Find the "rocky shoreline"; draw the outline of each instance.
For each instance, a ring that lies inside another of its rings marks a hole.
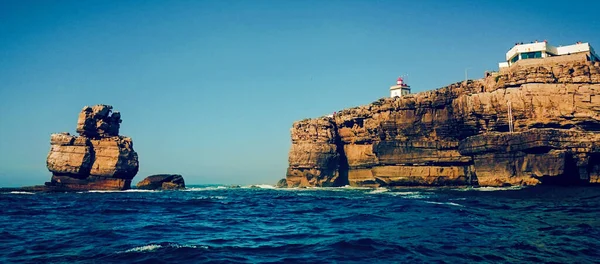
[[[289,154],[289,165],[284,183],[289,187],[306,186],[356,186],[379,187],[410,186],[529,186],[543,184],[569,185],[574,184],[596,184],[600,182],[600,81],[600,64],[582,60],[576,61],[530,65],[518,65],[478,80],[456,83],[436,90],[413,94],[400,98],[384,98],[370,104],[337,112],[334,116],[303,120],[294,123],[291,130],[292,145]]]

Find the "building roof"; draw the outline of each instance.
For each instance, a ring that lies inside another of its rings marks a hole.
[[[506,53],[506,60],[508,61],[516,55],[520,53],[542,51],[544,51],[552,55],[558,56],[581,52],[586,52],[593,51],[589,43],[585,43],[579,42],[575,44],[571,45],[563,46],[556,47],[551,45],[544,41],[545,42],[538,42],[526,44],[517,44]]]
[[[502,68],[507,67],[511,65],[510,61],[516,56],[523,53],[534,52],[543,52],[551,56],[557,56],[568,55],[585,52],[589,52],[591,56],[596,59],[600,59],[595,53],[593,49],[589,43],[578,42],[575,44],[564,46],[558,46],[558,47],[550,45],[547,41],[540,42],[536,42],[531,43],[523,44],[516,43],[506,54],[506,61],[499,63],[499,67]],[[541,57],[545,57],[545,55]]]

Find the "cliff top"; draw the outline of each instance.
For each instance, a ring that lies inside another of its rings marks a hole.
[[[401,97],[385,97],[366,105],[353,107],[341,110],[332,117],[321,117],[305,119],[295,122],[293,127],[316,119],[332,121],[338,124],[358,118],[365,118],[381,112],[392,110],[413,109],[425,107],[440,107],[463,95],[470,95],[517,87],[527,83],[582,84],[591,84],[600,83],[600,62],[594,62],[586,61],[583,57],[578,60],[569,60],[565,61],[559,60],[537,61],[540,63],[530,64],[516,64],[505,70],[492,74],[480,79],[457,82],[441,88],[421,92]]]

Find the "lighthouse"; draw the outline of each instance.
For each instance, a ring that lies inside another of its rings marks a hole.
[[[410,86],[405,83],[402,77],[399,77],[397,80],[396,85],[390,87],[390,93],[391,93],[390,97],[401,97],[410,94],[411,90]]]

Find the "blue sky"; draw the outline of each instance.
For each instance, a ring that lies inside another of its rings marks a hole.
[[[369,103],[389,94],[389,87],[399,75],[406,74],[414,92],[429,90],[462,80],[467,67],[471,78],[481,78],[485,70],[494,70],[514,43],[547,39],[553,45],[565,45],[580,41],[589,42],[600,51],[600,20],[597,15],[600,5],[598,1],[576,1],[558,8],[547,1],[240,1],[0,1],[0,175],[0,187],[39,184],[50,179],[45,163],[51,133],[66,131],[74,134],[78,113],[84,105],[109,104],[122,113],[121,135],[131,136],[140,158],[140,171],[133,182],[155,173],[181,173],[189,184],[217,183],[230,184],[272,183],[285,176],[290,145],[289,129],[294,121],[328,114],[341,109]]]

